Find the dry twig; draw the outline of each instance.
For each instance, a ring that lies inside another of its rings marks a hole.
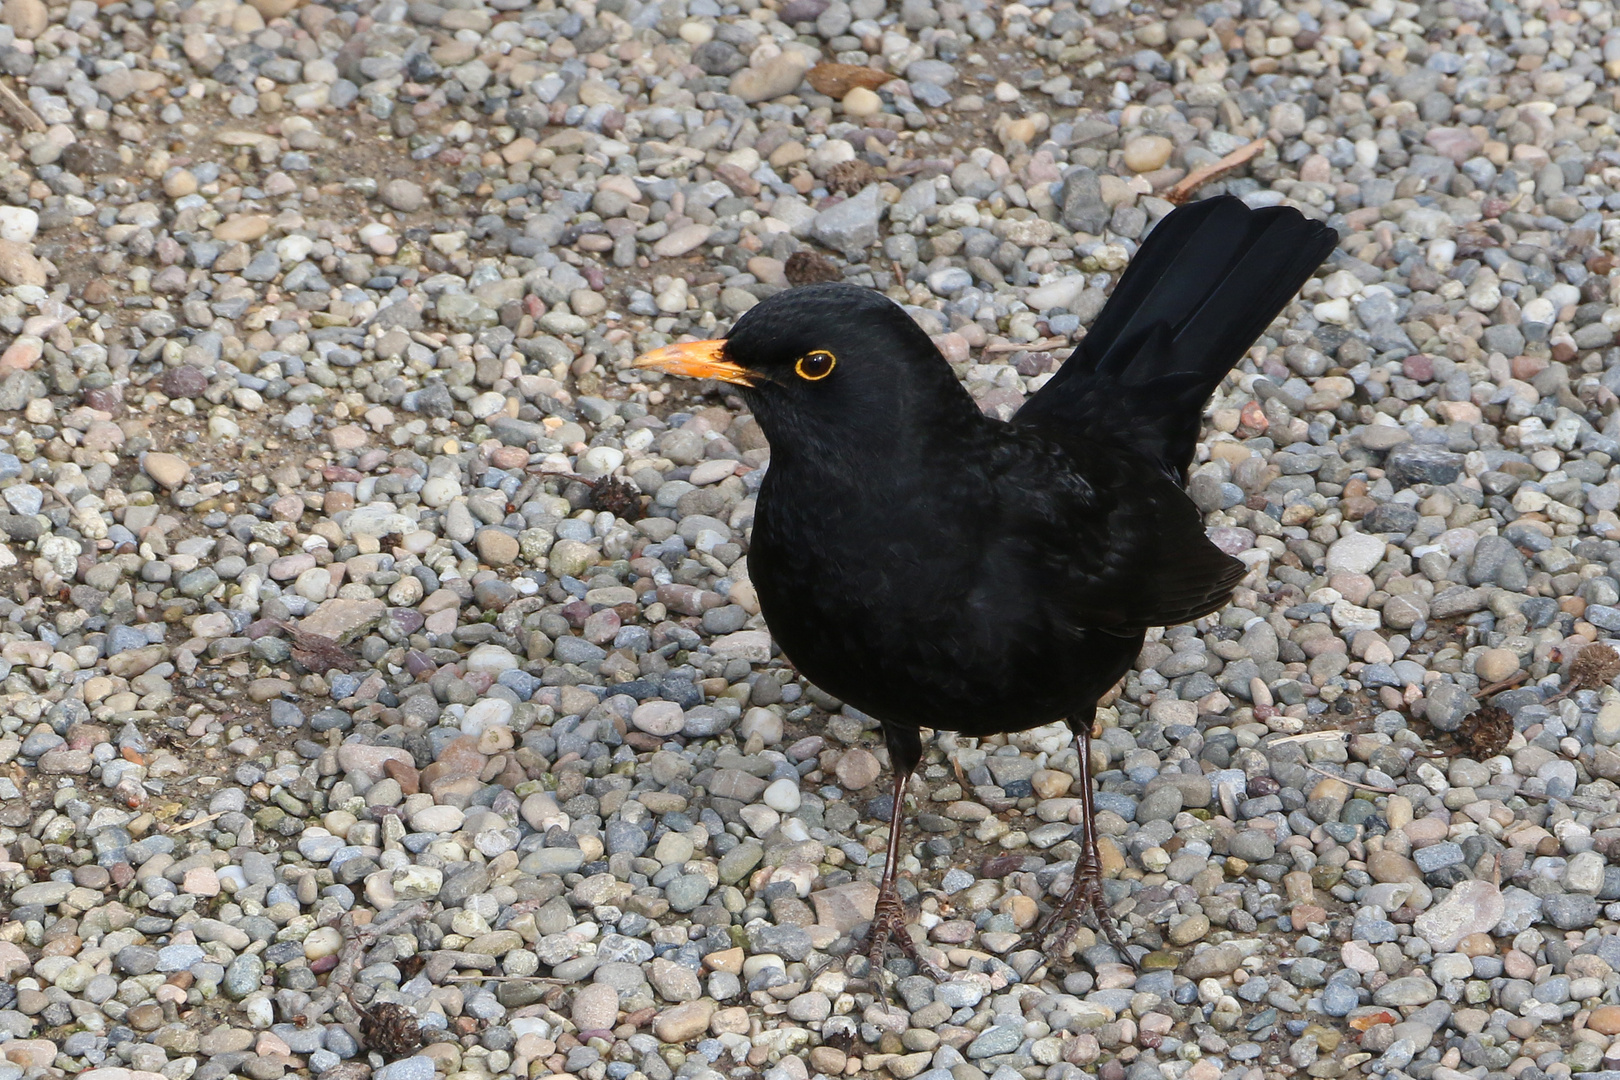
[[[1065,337],[1053,337],[1026,343],[1000,342],[987,345],[982,351],[984,355],[1025,351],[1043,351],[1068,347],[1070,343],[1069,339]]]
[[[1323,776],[1337,780],[1349,786],[1368,791],[1385,794],[1397,794],[1397,789],[1372,785],[1350,779],[1346,777],[1330,773],[1308,762],[1304,763],[1306,768]]]
[[[0,109],[9,115],[21,126],[31,131],[42,133],[48,130],[46,123],[23,99],[19,97],[5,83],[0,83]]]
[[[1166,200],[1176,205],[1183,203],[1202,185],[1247,162],[1260,153],[1267,143],[1268,139],[1261,137],[1235,150],[1213,163],[1195,170],[1171,188],[1164,196]]]
[[[1475,696],[1482,698],[1501,691],[1512,688],[1525,681],[1529,676],[1528,672],[1520,671],[1513,675],[1481,688]]]
[[[1333,741],[1345,738],[1349,733],[1340,727],[1323,730],[1305,732],[1279,737],[1270,741],[1269,745],[1278,745],[1287,743],[1302,742],[1318,739]]]
[[[225,811],[221,811],[196,818],[186,823],[166,830],[169,834],[180,833],[217,819],[224,815]]]

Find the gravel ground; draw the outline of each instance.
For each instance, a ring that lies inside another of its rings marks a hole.
[[[1620,699],[1587,646],[1620,632],[1619,31],[1602,1],[1221,0],[1195,7],[860,0],[361,0],[3,1],[0,8],[0,919],[0,1079],[173,1080],[547,1077],[1240,1080],[1373,1074],[1426,1080],[1620,1078],[1620,724]],[[1341,249],[1217,395],[1190,488],[1218,542],[1253,569],[1226,611],[1152,636],[1096,740],[1105,887],[1130,941],[1152,949],[1137,974],[1086,931],[1067,960],[1021,948],[1021,934],[1069,883],[1082,790],[1062,727],[978,743],[941,736],[914,786],[903,884],[943,985],[890,964],[888,1002],[851,946],[869,917],[888,828],[876,723],[800,681],[772,649],[747,572],[748,525],[770,450],[738,401],[628,369],[633,355],[687,334],[707,336],[786,283],[837,276],[887,291],[929,331],[986,411],[1006,416],[1051,374],[1185,174],[1260,139],[1257,157],[1201,191],[1298,206],[1342,231]],[[409,1031],[378,1035],[381,1002],[406,1006]]]

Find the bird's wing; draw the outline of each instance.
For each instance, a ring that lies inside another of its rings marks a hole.
[[[1149,462],[1096,448],[1093,455],[1077,457],[1069,447],[1045,454],[1025,455],[1002,474],[999,526],[988,559],[993,564],[1031,567],[1035,588],[1044,590],[1044,605],[1054,621],[1075,628],[1127,634],[1152,626],[1172,625],[1196,619],[1223,606],[1248,568],[1210,543],[1195,506],[1182,490]]]

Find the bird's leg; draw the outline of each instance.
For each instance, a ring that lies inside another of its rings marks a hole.
[[[1102,872],[1098,853],[1092,787],[1090,752],[1090,730],[1081,727],[1075,731],[1075,741],[1079,756],[1080,782],[1084,792],[1082,803],[1082,851],[1076,862],[1071,888],[1063,900],[1031,934],[1030,944],[1057,957],[1065,954],[1079,928],[1081,911],[1088,909],[1109,942],[1125,962],[1136,965],[1109,911],[1102,887]]]
[[[903,795],[911,772],[897,762],[889,838],[884,870],[869,932],[866,953],[874,981],[881,985],[881,973],[888,946],[892,943],[922,971],[938,981],[946,979],[944,972],[922,957],[906,927],[906,910],[894,886],[903,829]]]

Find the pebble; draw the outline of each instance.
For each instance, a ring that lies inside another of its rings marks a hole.
[[[1174,148],[1172,141],[1161,135],[1143,135],[1131,140],[1124,147],[1124,163],[1127,168],[1138,173],[1151,172],[1164,166],[1169,160]]]
[[[10,28],[16,38],[26,41],[32,41],[44,34],[49,24],[49,11],[43,0],[6,0],[0,10],[0,21]]]
[[[48,282],[48,271],[35,253],[32,244],[17,240],[0,238],[0,283],[21,287],[43,288]],[[17,401],[13,408],[22,408],[26,401]],[[22,0],[26,3],[37,3],[39,0]]]
[[[183,484],[190,474],[190,465],[180,457],[173,454],[152,452],[143,457],[142,466],[147,475],[164,488],[173,489]]]

